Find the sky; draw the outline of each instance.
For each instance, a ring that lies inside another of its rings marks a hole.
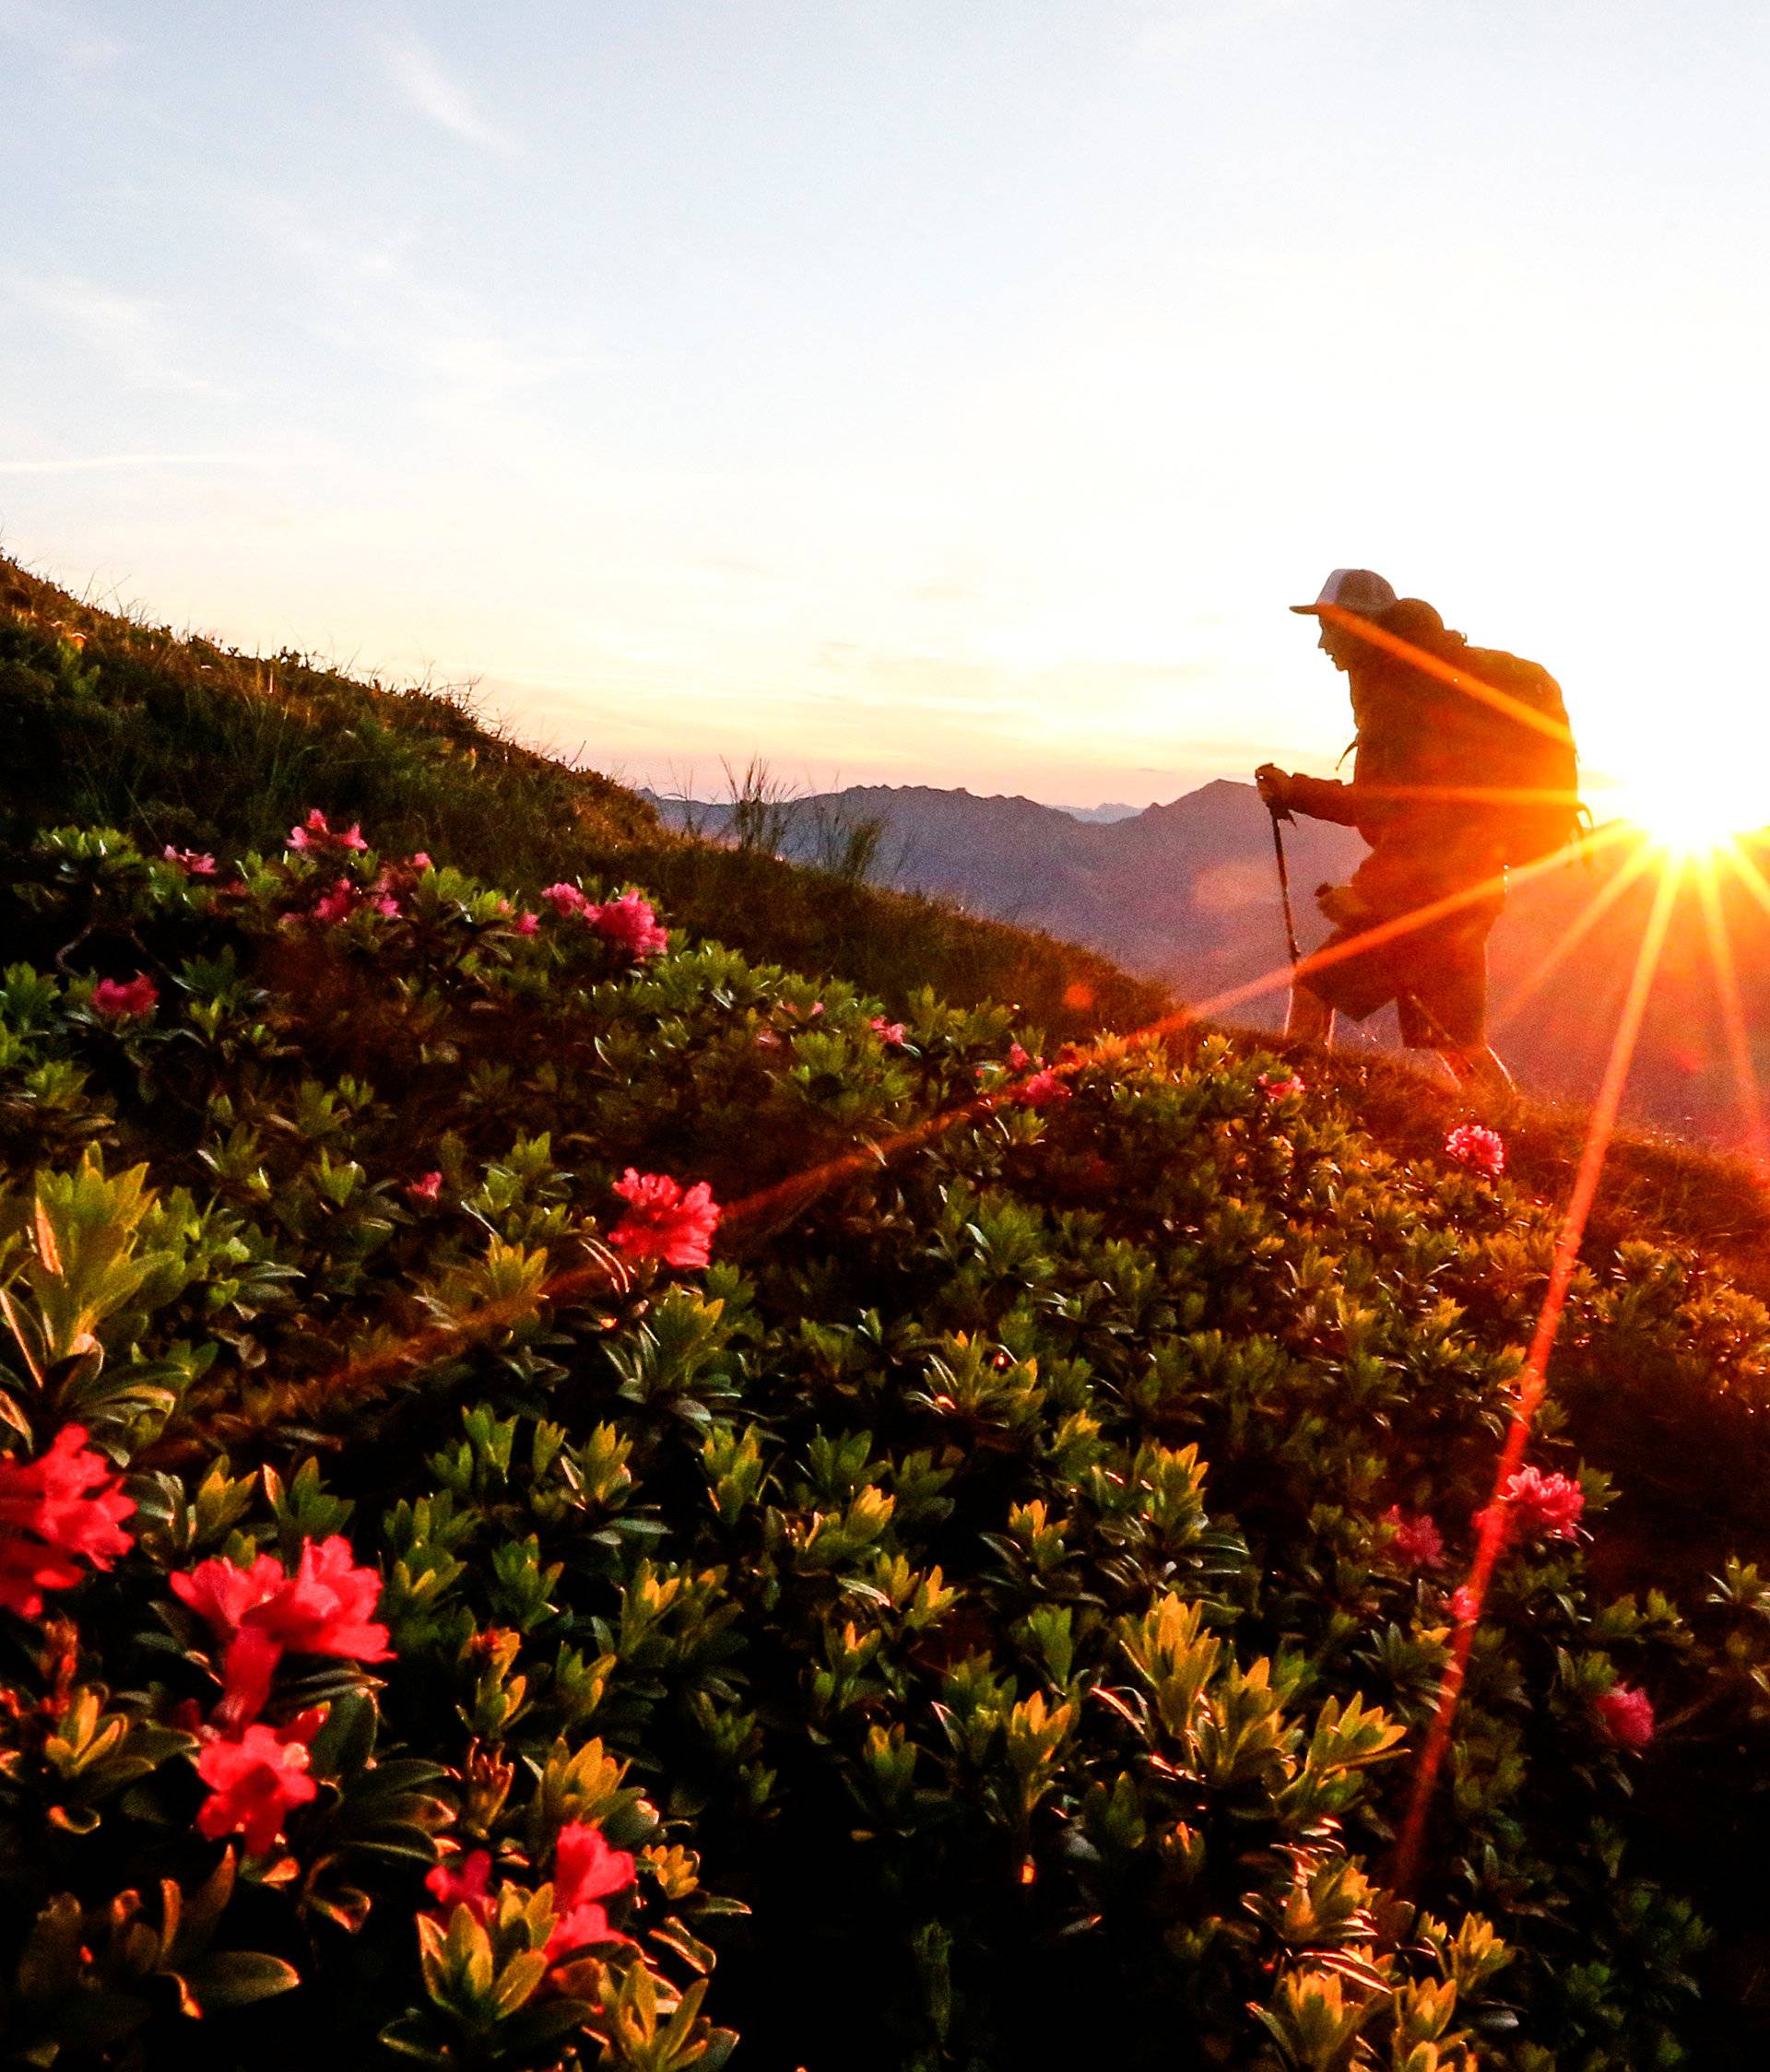
[[[1770,462],[1770,8],[1754,0],[617,0],[470,6],[0,0],[0,548],[77,590],[260,652],[291,647],[387,677],[467,682],[519,736],[642,783],[706,793],[755,755],[790,783],[927,783],[1078,804],[1162,799],[1264,759],[1326,771],[1350,736],[1343,686],[1292,614],[1336,564],[1375,566],[1473,638],[1540,659],[1560,677],[1594,783],[1653,783],[1673,767],[1721,790],[1770,792],[1770,712],[1757,631]]]

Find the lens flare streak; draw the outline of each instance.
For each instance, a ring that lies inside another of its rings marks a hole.
[[[1469,1651],[1507,1528],[1504,1492],[1519,1466],[1547,1386],[1547,1371],[1615,1124],[1682,874],[1675,865],[1664,871],[1644,933],[1597,1100],[1590,1113],[1579,1164],[1560,1227],[1548,1282],[1519,1384],[1517,1400],[1496,1466],[1493,1499],[1481,1514],[1476,1550],[1459,1602],[1451,1654],[1419,1761],[1396,1854],[1395,1885],[1405,1895],[1414,1884],[1434,1788],[1447,1750],[1467,1672]]]

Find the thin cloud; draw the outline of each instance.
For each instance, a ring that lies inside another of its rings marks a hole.
[[[516,156],[523,148],[518,141],[498,126],[478,107],[469,89],[447,72],[434,52],[410,29],[396,34],[385,32],[375,39],[376,52],[394,84],[412,109],[461,139],[506,156]]]

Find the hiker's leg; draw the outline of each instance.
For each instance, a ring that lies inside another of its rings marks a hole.
[[[1287,1037],[1328,1046],[1331,1044],[1334,1031],[1335,1009],[1304,983],[1292,983],[1284,1031]]]
[[[1478,1047],[1442,1049],[1439,1054],[1459,1086],[1494,1092],[1513,1091],[1514,1083],[1508,1071],[1491,1046],[1483,1044]]]

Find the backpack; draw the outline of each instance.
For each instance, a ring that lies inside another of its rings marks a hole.
[[[1547,728],[1532,724],[1516,712],[1504,710],[1465,692],[1464,729],[1469,749],[1470,783],[1494,792],[1544,795],[1497,799],[1491,808],[1508,867],[1517,867],[1550,857],[1577,840],[1589,823],[1589,812],[1579,801],[1577,757],[1560,686],[1545,668],[1504,652],[1469,647],[1460,662],[1471,677],[1551,724]]]

